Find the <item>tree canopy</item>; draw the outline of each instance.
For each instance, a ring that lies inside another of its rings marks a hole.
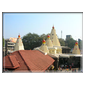
[[[59,38],[61,39],[59,39],[61,46],[65,46],[65,42],[64,39]]]
[[[26,34],[28,35],[23,36],[22,40],[24,45],[25,50],[31,50],[29,49],[33,50],[33,49],[42,45],[42,43],[43,37],[46,41],[48,33],[47,35],[45,34],[40,35],[33,33],[34,34],[30,33]]]
[[[40,46],[42,43],[42,39],[43,38],[39,37],[40,36],[34,33],[33,34],[29,33],[28,34],[24,36],[22,40],[24,45],[25,50],[35,49],[33,48]]]
[[[74,47],[76,40],[75,40],[72,38],[69,39],[65,41],[66,45],[67,46],[71,48],[71,49],[74,48]]]

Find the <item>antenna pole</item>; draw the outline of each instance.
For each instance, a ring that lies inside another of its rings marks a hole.
[[[61,32],[61,40],[62,38],[62,30]]]

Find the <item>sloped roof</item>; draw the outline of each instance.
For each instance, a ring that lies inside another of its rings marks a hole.
[[[5,57],[4,57],[3,61],[4,59],[3,66],[5,66],[5,68],[14,69],[20,67],[20,65],[19,65],[17,60],[16,59],[16,55],[12,55],[12,56],[9,55]]]
[[[54,59],[52,59],[49,55],[45,55],[39,51],[37,50],[19,50],[21,51],[16,51],[12,53],[11,54],[4,57],[3,60],[3,68],[6,68],[15,69],[15,71],[25,70],[33,72],[42,72],[46,70],[54,61]]]

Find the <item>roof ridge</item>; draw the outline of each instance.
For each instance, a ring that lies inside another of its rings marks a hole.
[[[24,62],[28,69],[29,71],[29,68],[25,60],[22,55],[20,49],[18,52]],[[23,51],[25,51],[24,49]]]
[[[8,58],[9,56],[9,60],[10,60],[13,67],[14,68],[19,67],[20,66],[15,56],[17,55],[9,55]]]
[[[27,62],[23,56],[21,55],[23,55],[19,50],[19,53],[23,60],[29,71],[30,68],[30,71],[33,71],[27,63]],[[34,65],[36,65],[30,61],[29,62]],[[26,50],[27,51],[32,51],[30,50]],[[37,66],[35,69],[36,71]],[[25,53],[25,49],[24,51]]]

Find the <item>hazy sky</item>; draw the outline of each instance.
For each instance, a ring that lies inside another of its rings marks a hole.
[[[56,33],[60,39],[61,37],[61,30],[62,32],[62,38],[65,39],[66,37],[66,35],[72,35],[72,39],[73,37],[76,41],[78,38],[82,39],[82,15],[83,17],[82,13],[4,13],[3,16],[3,35],[5,39],[12,37],[13,37],[17,38],[19,33],[20,33],[21,37],[22,37],[28,33],[30,32],[31,33],[35,33],[39,35],[43,34],[43,33],[45,34],[50,33],[53,25],[54,25],[54,26],[56,30]]]

